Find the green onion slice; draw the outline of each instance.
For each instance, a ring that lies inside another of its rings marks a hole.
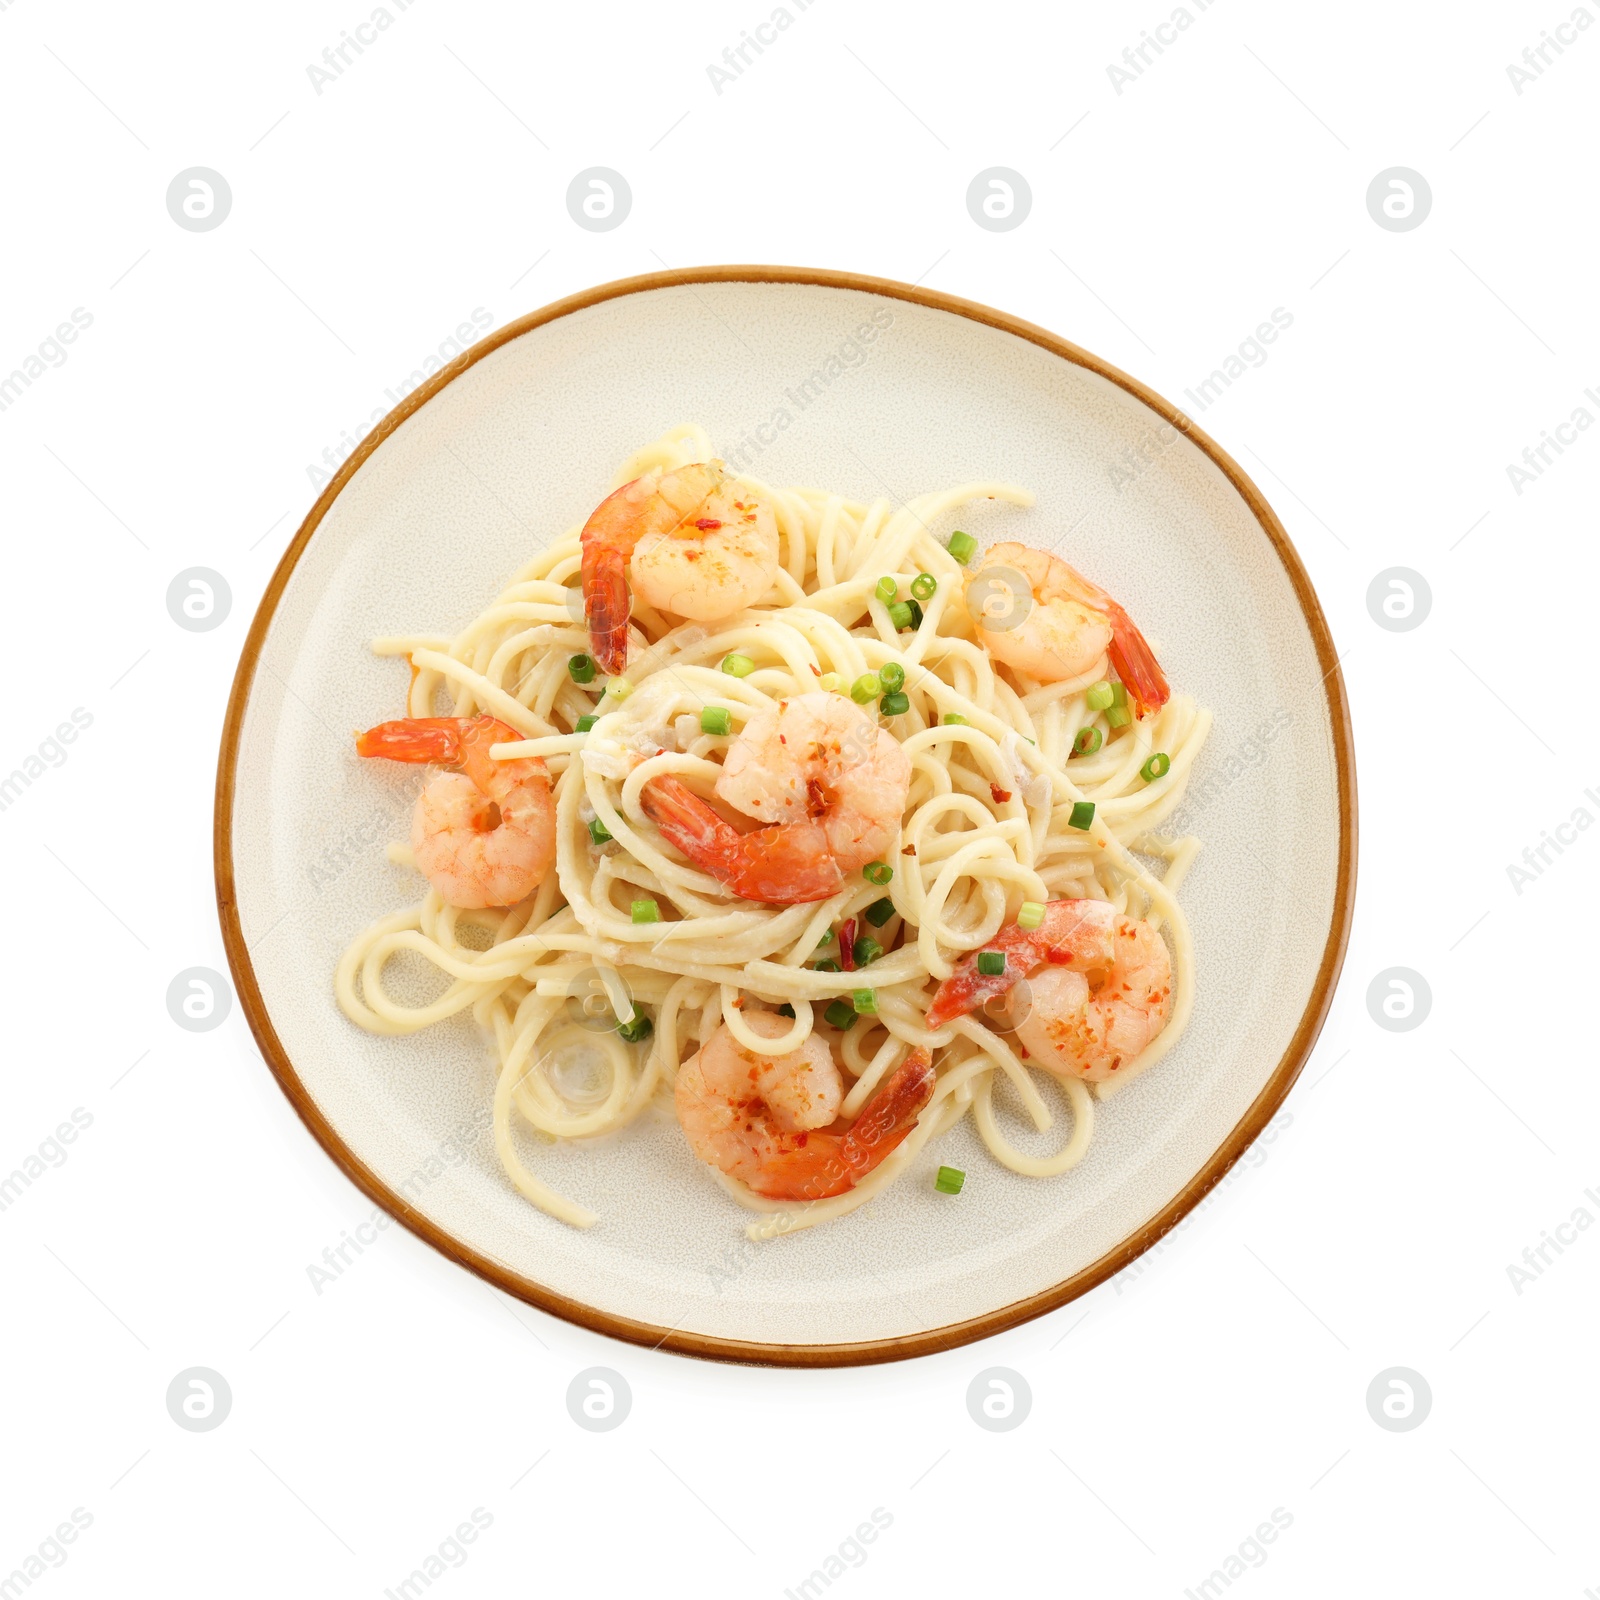
[[[634,924],[640,925],[657,923],[661,920],[659,906],[654,899],[634,900],[631,905],[631,919]]]
[[[643,1042],[649,1038],[653,1032],[652,1020],[641,1012],[636,1011],[632,1019],[625,1023],[617,1023],[617,1031],[624,1040],[633,1043]]]
[[[882,861],[873,861],[863,868],[863,876],[870,882],[881,887],[890,883],[894,875],[892,867]]]
[[[702,709],[699,720],[702,732],[713,735],[726,736],[731,732],[731,714],[726,708],[709,706]]]
[[[1140,769],[1141,775],[1147,783],[1165,776],[1171,768],[1170,757],[1164,752],[1155,752]]]
[[[890,898],[884,897],[868,906],[863,913],[864,918],[875,927],[881,928],[896,914],[893,902]]]
[[[913,598],[924,604],[931,600],[937,592],[937,581],[931,574],[924,572],[919,574],[910,586],[910,591]]]
[[[1103,736],[1100,729],[1094,726],[1087,726],[1080,729],[1073,742],[1072,755],[1093,755],[1099,751],[1103,743]]]
[[[1069,819],[1069,826],[1080,831],[1088,831],[1092,826],[1096,808],[1094,802],[1081,801],[1074,803]]]
[[[958,530],[952,533],[948,547],[950,555],[960,564],[965,565],[977,550],[977,541],[967,533]]]

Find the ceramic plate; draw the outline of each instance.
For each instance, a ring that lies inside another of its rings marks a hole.
[[[423,1238],[501,1287],[555,1313],[619,1337],[703,1356],[797,1364],[855,1363],[922,1353],[982,1337],[1066,1302],[1121,1268],[1195,1206],[1273,1114],[1312,1048],[1339,972],[1353,903],[1355,804],[1347,710],[1332,643],[1304,571],[1275,515],[1237,465],[1164,400],[1083,350],[1006,314],[902,284],[802,269],[722,268],[654,275],[600,287],[525,318],[476,344],[398,407],[347,462],[310,513],[271,582],[247,641],[229,709],[219,774],[215,854],[223,929],[241,1000],[268,1064],[319,1141],[359,1186]],[[1155,644],[1172,682],[1216,712],[1183,818],[1205,845],[1183,891],[1198,953],[1198,996],[1190,1029],[1164,1062],[1098,1107],[1096,1137],[1083,1164],[1055,1181],[1024,1180],[995,1165],[967,1121],[876,1202],[843,1220],[756,1247],[744,1242],[745,1214],[694,1164],[669,1109],[597,1144],[526,1147],[529,1164],[604,1219],[581,1233],[544,1216],[513,1192],[483,1131],[493,1081],[490,1052],[467,1017],[407,1039],[371,1038],[335,1007],[331,973],[355,930],[416,897],[417,882],[383,853],[409,826],[390,775],[356,759],[348,732],[397,712],[407,667],[371,656],[367,641],[385,632],[452,632],[484,607],[540,542],[583,520],[627,454],[683,421],[700,422],[720,451],[762,479],[897,499],[963,480],[1002,477],[1036,491],[1031,510],[985,504],[960,524],[981,541],[1052,542],[1119,596]],[[959,1200],[934,1192],[931,1169],[945,1162],[970,1174]]]

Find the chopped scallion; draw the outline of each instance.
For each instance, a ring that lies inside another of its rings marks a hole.
[[[1124,706],[1113,705],[1105,713],[1107,724],[1113,729],[1118,729],[1128,726],[1132,720],[1131,712]]]
[[[884,576],[877,581],[875,592],[876,598],[886,604],[893,602],[898,596],[898,583],[893,577]]]
[[[1165,776],[1170,769],[1170,757],[1164,752],[1155,752],[1140,769],[1141,775],[1147,783]]]
[[[882,945],[868,935],[855,939],[853,946],[853,956],[857,967],[864,967],[885,954]]]
[[[1103,736],[1100,729],[1094,726],[1087,726],[1080,729],[1073,742],[1072,755],[1093,755],[1099,751],[1103,743]]]
[[[824,1020],[832,1027],[841,1030],[849,1029],[854,1022],[856,1013],[854,1008],[847,1000],[836,999],[827,1006],[824,1012]]]
[[[960,564],[965,565],[977,550],[977,541],[967,533],[958,530],[952,533],[948,547],[950,555]]]
[[[880,702],[880,708],[883,715],[888,716],[894,716],[904,714],[909,711],[910,707],[909,697],[903,692],[895,692],[883,696]]]
[[[940,1166],[935,1179],[935,1190],[940,1193],[955,1195],[962,1191],[965,1176],[964,1171],[946,1166]]]
[[[657,902],[653,899],[634,900],[631,905],[631,920],[635,925],[652,924],[660,922],[660,911]]]
[[[575,729],[576,732],[585,733],[592,729],[599,719],[598,714],[586,714],[578,719]]]
[[[905,681],[905,669],[900,663],[892,661],[886,663],[877,670],[877,674],[884,689],[892,692],[902,688]]]
[[[721,669],[726,674],[739,678],[747,677],[754,669],[755,663],[750,657],[737,653],[731,653],[722,660]]]
[[[588,822],[588,828],[593,844],[597,847],[612,841],[613,837],[600,820],[596,818]]]
[[[845,687],[845,681],[842,675],[831,671],[821,675],[819,682],[819,688],[825,692],[834,693],[841,692]]]
[[[1088,831],[1092,825],[1095,813],[1095,802],[1079,801],[1074,804],[1069,819],[1069,826],[1080,831]]]
[[[863,876],[870,882],[881,887],[890,883],[893,877],[893,868],[882,861],[873,861],[863,868]]]
[[[885,897],[868,906],[863,913],[865,919],[875,927],[881,928],[896,914],[894,904],[890,898]]]
[[[590,684],[596,676],[596,665],[592,658],[585,654],[577,654],[570,657],[568,663],[569,674],[573,681],[579,684]]]
[[[1028,931],[1035,931],[1041,926],[1045,916],[1045,904],[1029,901],[1023,903],[1019,909],[1017,920],[1017,925]]]
[[[967,725],[968,719],[961,715],[953,712],[948,712],[943,715],[942,720],[943,725]]]
[[[914,626],[913,619],[913,608],[915,603],[910,601],[892,603],[888,608],[888,614],[892,624],[898,630],[904,631]]]
[[[882,692],[881,679],[874,673],[867,673],[858,677],[851,686],[851,698],[858,704],[865,705],[879,696]]]
[[[1090,687],[1086,693],[1086,703],[1089,709],[1095,711],[1103,711],[1114,703],[1114,686],[1107,680],[1101,680]]]
[[[993,977],[1003,976],[1006,966],[1006,957],[1001,951],[985,950],[978,953],[977,970],[980,976]]]
[[[838,961],[829,958],[815,963],[813,970],[821,972],[838,972],[842,970]]]
[[[628,697],[633,687],[627,678],[622,676],[614,676],[607,683],[607,693],[613,698],[620,701]]]
[[[719,736],[727,736],[731,731],[731,714],[726,708],[709,706],[702,709],[699,720],[701,729],[703,733]]]
[[[853,1010],[860,1015],[876,1015],[878,1011],[876,993],[873,989],[860,989],[853,991],[852,998]]]
[[[617,1031],[624,1040],[631,1043],[643,1042],[649,1038],[654,1030],[651,1018],[636,1010],[633,1017],[629,1022],[617,1024]]]
[[[924,604],[931,600],[937,592],[937,581],[931,574],[924,572],[919,574],[910,587],[910,591],[913,598]]]

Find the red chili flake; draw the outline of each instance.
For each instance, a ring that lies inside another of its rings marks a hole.
[[[914,844],[906,844],[902,850],[902,854],[909,855],[915,857],[917,853]]]
[[[712,518],[701,518],[696,520],[695,527],[702,531],[710,531],[720,528],[722,524],[720,520]]]
[[[744,1003],[742,996],[734,998],[732,1004],[735,1009],[743,1009]]]
[[[856,971],[853,949],[856,935],[857,919],[849,918],[842,923],[839,934],[840,956],[842,971]]]
[[[820,668],[813,664],[809,667],[815,676],[821,676]]]
[[[997,785],[990,783],[991,794],[996,804],[1008,803],[1012,798],[1012,792],[1002,789]]]

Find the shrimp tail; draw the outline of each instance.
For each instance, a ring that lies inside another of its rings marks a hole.
[[[589,517],[579,537],[582,549],[581,580],[592,651],[601,668],[610,675],[620,674],[626,668],[631,601],[627,575],[630,558],[643,533],[654,524],[649,512],[661,475],[657,470],[627,482],[607,496]]]
[[[411,763],[430,763],[465,769],[479,786],[487,789],[491,776],[500,765],[488,755],[493,744],[518,741],[522,736],[517,730],[493,716],[481,715],[469,718],[423,718],[395,720],[378,725],[357,736],[357,754],[366,757],[376,757]]]
[[[1048,902],[1039,929],[1029,931],[1014,923],[1000,930],[982,949],[970,952],[957,963],[953,974],[940,984],[924,1020],[930,1029],[939,1028],[1009,991],[1034,968],[1045,962],[1058,965],[1072,964],[1082,953],[1074,948],[1075,938],[1084,927],[1105,923],[1104,911],[1088,909],[1105,905],[1101,902],[1077,899]],[[985,975],[978,970],[978,957],[987,951],[999,951],[1006,959],[1001,974]]]
[[[592,652],[602,671],[610,675],[620,675],[626,668],[631,602],[627,579],[628,554],[614,547],[597,543],[584,545],[582,559],[582,581],[586,616]]]
[[[746,1180],[753,1191],[769,1198],[796,1201],[818,1201],[846,1193],[872,1171],[908,1136],[933,1093],[936,1078],[927,1049],[917,1048],[875,1092],[846,1132],[789,1136],[784,1147],[767,1153],[761,1172]]]
[[[1163,706],[1170,696],[1170,686],[1148,642],[1120,604],[1106,596],[1103,605],[1113,627],[1109,653],[1112,664],[1135,703],[1136,712],[1140,717]]]
[[[462,759],[462,735],[467,719],[451,718],[428,718],[424,719],[400,719],[379,724],[358,735],[356,742],[358,755],[414,763],[432,763],[449,766],[458,766]]]
[[[711,870],[736,847],[739,834],[702,799],[676,778],[665,776],[653,779],[641,792],[640,803],[645,816],[654,823],[664,836],[692,861]]]
[[[708,871],[739,898],[774,905],[807,903],[827,898],[840,888],[844,878],[828,847],[826,831],[814,823],[764,828],[742,835],[680,781],[670,776],[653,779],[640,794],[641,806],[647,818],[693,863]]]
[[[917,1047],[867,1102],[841,1142],[841,1157],[857,1174],[875,1167],[908,1136],[933,1094],[936,1078],[928,1049]]]

